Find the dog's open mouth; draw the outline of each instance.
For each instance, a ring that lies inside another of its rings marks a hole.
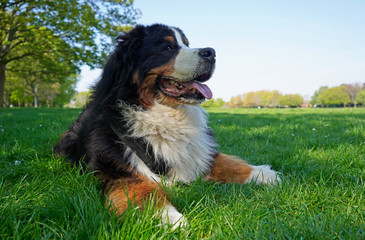
[[[211,99],[213,94],[209,87],[201,82],[208,80],[211,74],[204,74],[193,80],[185,82],[177,81],[179,80],[169,77],[162,77],[159,82],[160,82],[159,88],[166,94],[173,97],[202,100],[207,99]]]

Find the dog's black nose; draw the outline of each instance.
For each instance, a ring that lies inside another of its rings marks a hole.
[[[214,49],[212,48],[204,48],[199,50],[199,54],[201,57],[214,63],[215,62],[215,58],[216,54]]]

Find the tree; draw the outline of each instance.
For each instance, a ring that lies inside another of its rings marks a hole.
[[[336,87],[330,88],[326,90],[319,95],[318,100],[320,104],[327,105],[327,107],[331,105],[339,105],[343,104],[345,108],[347,104],[351,103],[351,100],[348,94],[347,95],[346,87],[344,86],[340,86]]]
[[[275,90],[273,91],[264,91],[262,95],[262,105],[265,107],[277,107],[278,105],[278,100],[282,95],[279,91]]]
[[[81,108],[85,106],[88,101],[91,94],[91,92],[90,91],[86,91],[84,92],[80,92],[76,94],[73,98],[73,100],[75,103],[75,107],[77,108]]]
[[[244,95],[237,95],[239,96],[232,97],[228,103],[227,104],[228,106],[232,108],[236,108],[243,107],[243,101]]]
[[[0,6],[0,107],[4,105],[4,96],[6,77],[6,73],[8,70],[8,64],[25,58],[46,60],[50,58],[41,58],[48,54],[74,67],[79,71],[80,64],[86,64],[92,67],[99,66],[105,57],[105,53],[109,51],[111,42],[110,37],[115,37],[117,33],[134,23],[136,18],[140,14],[132,6],[133,0],[38,0],[34,1],[20,0],[1,0]]]
[[[71,75],[67,77],[63,83],[61,84],[59,89],[58,90],[57,94],[55,94],[53,101],[53,106],[57,106],[62,107],[70,102],[72,98],[76,93],[75,87],[76,89],[76,83],[77,83],[79,79],[79,75],[74,74],[76,75]]]
[[[264,93],[264,91],[259,91],[255,92],[250,92],[244,95],[243,103],[243,107],[255,107],[262,106],[262,97]]]
[[[285,94],[287,95],[280,96],[278,100],[279,105],[284,106],[293,107],[297,107],[301,105],[304,101],[302,96],[298,94]]]
[[[364,107],[365,105],[365,89],[362,90],[358,93],[356,98],[356,102],[363,105]]]
[[[319,95],[321,94],[329,88],[326,86],[322,86],[318,89],[320,90],[315,91],[314,95],[311,98],[311,102],[309,102],[313,105],[316,105],[321,104],[318,99]]]
[[[216,99],[212,99],[208,100],[201,104],[202,107],[207,108],[220,108],[224,106],[225,104],[224,100],[220,98]]]
[[[359,84],[343,84],[343,86],[345,86],[347,92],[350,98],[351,103],[354,104],[354,107],[355,109],[357,104],[356,99],[357,95],[361,90],[361,85]]]
[[[62,74],[58,75],[52,74],[44,74],[36,71],[40,68],[35,64],[19,72],[9,72],[8,77],[8,83],[5,90],[8,96],[9,103],[18,106],[29,106],[33,104],[37,107],[38,105],[57,106],[62,106],[69,102],[75,93],[75,89],[78,79],[78,75],[75,74],[71,75]],[[30,68],[34,68],[34,72],[30,71]],[[40,81],[39,79],[45,79],[44,81]]]
[[[47,53],[38,58],[27,57],[17,61],[10,62],[8,65],[8,75],[11,76],[11,80],[26,88],[33,97],[34,107],[38,107],[40,95],[43,99],[48,98],[46,105],[50,106],[54,106],[54,97],[62,91],[67,84],[70,87],[75,87],[77,78],[75,78],[77,70],[76,66],[66,61],[60,61],[58,56],[53,53]],[[70,88],[66,91],[72,91],[72,95],[68,97],[69,101],[74,93]],[[7,91],[8,95],[12,95],[11,91]]]

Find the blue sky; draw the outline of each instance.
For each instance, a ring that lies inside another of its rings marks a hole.
[[[284,94],[293,93],[299,93],[307,99],[321,86],[335,86],[345,83],[365,83],[365,0],[308,0],[304,1],[296,0],[233,0],[229,1],[201,0],[135,0],[135,6],[143,13],[137,23],[142,24],[162,23],[181,28],[189,39],[191,47],[213,47],[217,53],[217,64],[215,73],[211,80],[207,83],[213,92],[214,98],[222,98],[227,101],[233,96],[251,91],[266,90],[278,90]],[[84,91],[100,76],[100,70],[90,71],[85,67],[82,72],[81,80],[77,87],[78,91]]]

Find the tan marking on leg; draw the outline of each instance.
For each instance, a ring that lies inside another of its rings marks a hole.
[[[143,210],[145,202],[153,199],[154,205],[160,208],[167,204],[170,205],[167,196],[158,184],[140,175],[137,179],[118,179],[111,182],[108,185],[105,189],[105,193],[107,196],[107,205],[112,205],[111,210],[115,211],[119,214],[121,214],[127,209],[129,204],[141,206]]]
[[[204,178],[207,180],[211,180],[218,181],[226,183],[231,183],[235,182],[241,184],[246,182],[250,175],[253,170],[253,168],[238,157],[234,156],[226,155],[221,153],[217,155],[217,156],[209,174]]]

